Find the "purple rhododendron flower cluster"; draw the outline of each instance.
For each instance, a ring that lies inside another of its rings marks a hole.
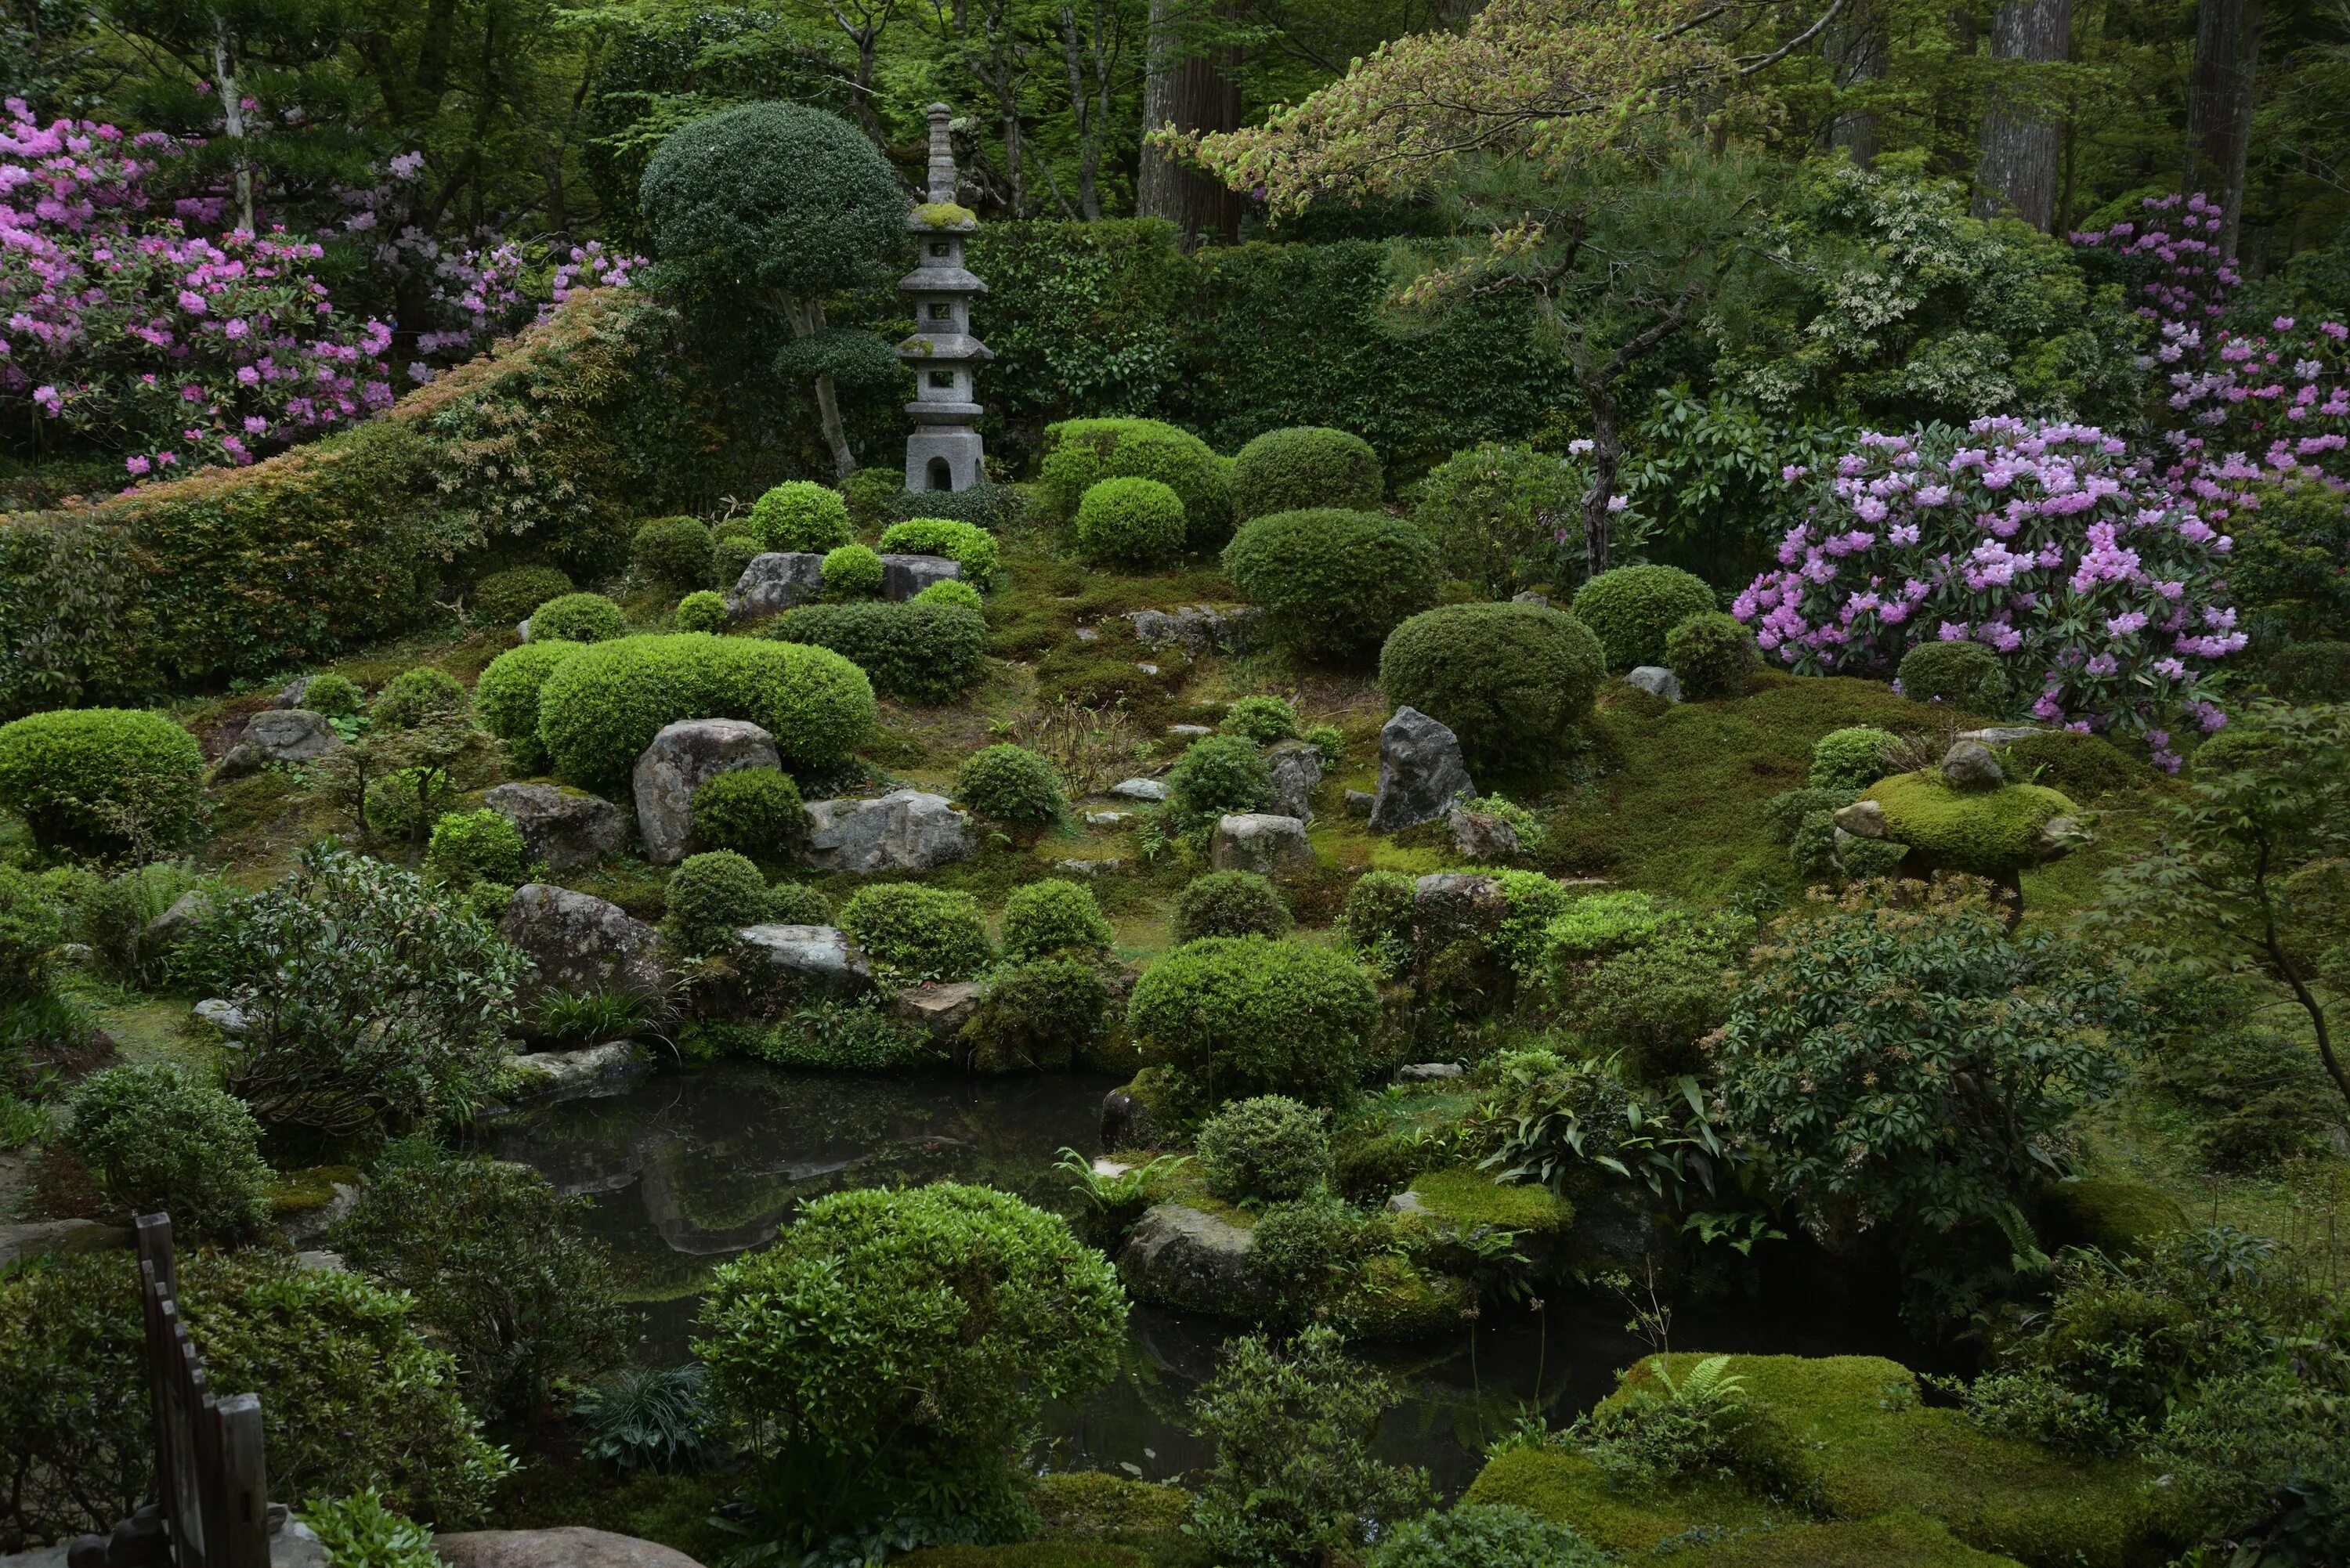
[[[1790,531],[1778,548],[1780,569],[1760,575],[1732,605],[1768,655],[1800,673],[1890,676],[1907,649],[1927,639],[1974,640],[2001,656],[2022,705],[2043,722],[2143,733],[2158,763],[2176,768],[2168,731],[2185,722],[2213,730],[2224,722],[2209,681],[2214,664],[2245,645],[2233,609],[2219,601],[2230,541],[2118,440],[2092,426],[1996,418],[1976,421],[1963,434],[1940,427],[1916,436],[1866,432],[1819,486],[1808,521]]]

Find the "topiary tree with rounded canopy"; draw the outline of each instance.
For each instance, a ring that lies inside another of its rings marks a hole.
[[[812,380],[824,434],[840,478],[856,471],[837,402],[839,384],[891,386],[903,375],[889,345],[870,333],[828,327],[823,304],[828,295],[883,279],[885,260],[903,244],[908,201],[889,162],[858,129],[830,112],[800,105],[768,102],[743,105],[690,123],[673,133],[651,156],[639,186],[639,203],[667,276],[712,318],[738,321],[745,311],[781,313],[793,338],[775,358],[778,376]]]
[[[1575,616],[1546,607],[1512,602],[1463,604],[1427,610],[1406,620],[1389,634],[1379,655],[1379,684],[1390,701],[1430,715],[1455,732],[1467,756],[1477,763],[1527,763],[1550,760],[1578,722],[1588,717],[1605,667],[1601,642]]]

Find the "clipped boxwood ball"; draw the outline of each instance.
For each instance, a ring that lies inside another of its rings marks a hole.
[[[958,579],[945,578],[932,583],[914,595],[911,602],[966,608],[975,612],[983,608],[982,594],[968,583]]]
[[[1744,695],[1760,664],[1760,655],[1753,632],[1732,616],[1717,610],[1706,610],[1683,619],[1666,635],[1666,660],[1681,684],[1685,695],[1698,700]]]
[[[696,956],[722,952],[733,945],[739,929],[765,921],[772,912],[773,899],[764,877],[750,859],[732,850],[716,850],[689,855],[674,869],[665,889],[666,909],[665,929],[671,940],[685,952]]]
[[[1676,566],[1648,565],[1614,568],[1591,578],[1576,591],[1572,611],[1598,639],[1610,670],[1620,670],[1665,663],[1667,633],[1688,617],[1717,607],[1713,591],[1702,579]]]
[[[1918,702],[1939,702],[1983,714],[1995,714],[2005,703],[2011,689],[1999,657],[1987,647],[1970,640],[1939,640],[1918,644],[1905,654],[1897,670],[1901,694]]]
[[[764,551],[824,552],[852,542],[854,535],[847,502],[839,492],[809,481],[791,481],[773,487],[759,497],[750,514],[751,529]]]
[[[879,547],[881,553],[939,556],[956,561],[963,569],[963,581],[977,589],[983,589],[994,581],[1000,570],[1000,552],[995,537],[985,529],[968,522],[944,518],[919,517],[894,524],[881,535]]]
[[[473,694],[477,716],[483,727],[504,743],[516,771],[526,776],[545,773],[550,763],[538,736],[540,691],[551,671],[587,645],[558,639],[531,642],[502,653],[488,665],[478,678]]]
[[[1378,1018],[1378,1000],[1369,980],[1357,965],[1335,950],[1256,936],[1203,939],[1174,949],[1140,977],[1128,1002],[1128,1023],[1147,1064],[1172,1068],[1199,1094],[1221,1101],[1278,1091],[1315,1105],[1334,1105],[1350,1095],[1364,1064],[1365,1044]]]
[[[1588,714],[1605,670],[1601,643],[1578,618],[1554,607],[1512,602],[1446,606],[1414,616],[1391,632],[1379,657],[1379,683],[1390,702],[1426,713],[1453,730],[1471,763],[1537,763],[1549,757]]]
[[[840,910],[837,922],[873,962],[908,980],[961,980],[972,978],[987,966],[993,957],[983,915],[970,894],[909,883],[884,883],[861,888]]]
[[[631,558],[639,575],[648,581],[679,587],[698,587],[709,581],[712,557],[712,539],[708,526],[687,515],[651,519],[638,530],[632,542]]]
[[[1277,938],[1286,935],[1294,925],[1293,916],[1272,881],[1256,873],[1234,870],[1208,873],[1194,878],[1178,893],[1171,911],[1172,938],[1178,945],[1204,938],[1256,935]]]
[[[1891,732],[1874,727],[1854,726],[1830,732],[1814,743],[1807,783],[1814,789],[1864,789],[1887,774],[1887,759],[1898,741]]]
[[[1197,740],[1177,761],[1167,776],[1170,804],[1179,815],[1201,822],[1228,814],[1258,812],[1272,805],[1274,798],[1269,768],[1262,751],[1254,742],[1240,735],[1214,734]]]
[[[903,602],[872,599],[797,606],[770,619],[763,629],[767,638],[826,648],[848,658],[866,672],[876,691],[901,701],[930,704],[955,701],[981,675],[988,630],[979,610],[920,596]]]
[[[1020,961],[1064,953],[1091,954],[1107,950],[1112,940],[1113,931],[1090,888],[1066,879],[1051,878],[1018,887],[1006,898],[1001,921],[1003,951],[1008,960]]]
[[[426,864],[441,881],[462,888],[484,880],[513,886],[527,880],[534,858],[517,826],[507,817],[491,809],[443,814],[432,826]]]
[[[261,1127],[243,1101],[170,1064],[149,1063],[109,1067],[89,1076],[75,1090],[65,1142],[84,1161],[115,1214],[129,1215],[169,1210],[180,1235],[189,1240],[236,1239],[258,1230],[269,1217],[265,1193],[272,1174],[259,1153]]]
[[[22,815],[43,847],[104,851],[130,847],[136,840],[174,845],[191,836],[198,823],[204,761],[195,737],[164,715],[132,709],[85,709],[36,713],[0,726],[0,806]]]
[[[864,545],[851,544],[832,548],[824,557],[821,571],[823,589],[827,597],[843,600],[876,597],[882,590],[884,568],[878,554]]]
[[[1228,1201],[1245,1204],[1288,1203],[1320,1192],[1329,1178],[1332,1161],[1325,1113],[1282,1095],[1270,1095],[1230,1103],[1207,1119],[1196,1137],[1197,1157],[1211,1193]]]
[[[1326,427],[1294,427],[1264,432],[1246,443],[1236,456],[1231,472],[1234,518],[1239,524],[1278,512],[1326,507],[1368,511],[1378,508],[1383,491],[1381,463],[1371,445],[1347,431]]]
[[[1312,659],[1347,662],[1368,658],[1398,623],[1434,604],[1440,574],[1434,545],[1412,524],[1379,514],[1336,509],[1315,509],[1274,514],[1254,519],[1238,532],[1222,556],[1236,587],[1248,601],[1263,608],[1271,633],[1298,655]]]
[[[679,603],[672,617],[674,628],[681,632],[720,632],[726,627],[729,618],[724,597],[712,590],[703,589],[686,595]]]
[[[691,799],[691,832],[697,845],[708,850],[728,850],[756,858],[779,858],[806,834],[805,802],[794,780],[775,768],[750,767],[733,769],[713,775],[696,787]]]
[[[982,818],[1017,826],[1041,827],[1057,820],[1066,805],[1058,775],[1050,761],[1038,753],[1007,742],[986,747],[966,759],[958,771],[957,794],[966,805]]]
[[[1155,479],[1127,477],[1102,480],[1087,489],[1077,509],[1075,535],[1079,555],[1088,562],[1149,566],[1161,565],[1181,552],[1186,536],[1183,504],[1174,490]]]
[[[1266,693],[1242,697],[1232,703],[1218,729],[1226,733],[1241,735],[1265,747],[1300,737],[1301,732],[1295,710],[1285,699]]]
[[[432,666],[412,668],[391,680],[378,693],[369,710],[372,722],[378,728],[408,731],[432,721],[464,714],[471,703],[463,686],[446,671]]]
[[[1047,515],[1056,520],[1074,517],[1085,493],[1105,478],[1135,477],[1155,480],[1172,489],[1183,504],[1187,549],[1204,550],[1222,545],[1232,531],[1232,500],[1224,465],[1203,440],[1171,424],[1149,419],[1111,418],[1064,421],[1046,426],[1039,483]]]
[[[539,690],[539,736],[556,774],[582,787],[614,787],[625,782],[637,758],[662,727],[680,719],[744,719],[768,731],[785,764],[801,776],[822,774],[844,762],[862,742],[877,712],[871,682],[856,664],[829,649],[749,638],[672,634],[633,637],[591,645],[566,658],[548,675]]]
[[[737,586],[749,565],[763,550],[757,540],[741,536],[721,537],[713,545],[712,580],[722,591]]]
[[[574,593],[542,605],[528,618],[531,639],[556,639],[582,643],[607,641],[623,637],[627,628],[621,607],[609,598],[595,593]]]
[[[490,574],[476,584],[473,602],[473,619],[481,625],[512,627],[531,615],[541,605],[573,592],[575,585],[564,571],[549,566],[525,566]]]
[[[366,699],[359,687],[346,677],[330,671],[311,678],[304,689],[299,707],[331,717],[356,718],[366,711]]]

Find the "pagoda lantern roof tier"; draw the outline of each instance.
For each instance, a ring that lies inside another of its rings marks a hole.
[[[916,400],[903,405],[904,411],[919,424],[937,424],[963,425],[978,419],[984,412],[983,405],[970,401],[942,401],[928,402]]]
[[[920,234],[967,234],[975,232],[979,225],[976,214],[955,202],[933,201],[918,205],[909,214],[906,226],[910,232]]]
[[[977,337],[966,334],[917,332],[898,345],[896,351],[900,358],[910,363],[940,365],[984,362],[993,358],[993,351]]]
[[[987,293],[987,286],[974,275],[960,265],[924,265],[900,278],[898,287],[904,293],[930,293],[951,295],[974,295]]]

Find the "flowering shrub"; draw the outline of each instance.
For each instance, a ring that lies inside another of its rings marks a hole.
[[[1889,674],[1905,650],[1925,639],[1973,639],[2000,655],[2034,717],[2077,730],[2116,728],[2143,733],[2158,764],[2177,768],[2166,725],[2185,719],[2216,730],[2225,720],[2211,700],[2212,664],[2245,645],[2232,608],[2220,603],[2221,568],[2232,543],[2115,439],[2091,426],[1999,418],[1976,421],[1964,434],[1938,426],[1917,437],[1865,432],[1819,490],[1810,520],[1789,531],[1779,549],[1780,569],[1762,574],[1735,600],[1733,613],[1754,627],[1762,650],[1801,673]]]

